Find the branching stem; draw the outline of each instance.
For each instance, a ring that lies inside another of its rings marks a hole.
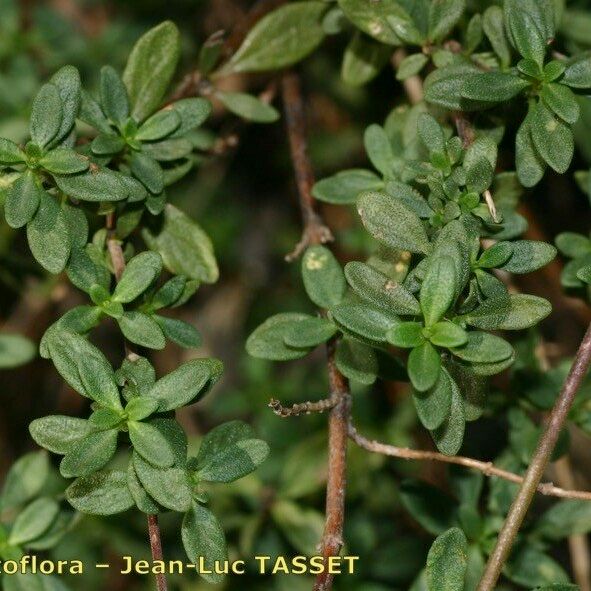
[[[106,227],[108,231],[107,243],[107,247],[117,282],[119,281],[125,269],[125,260],[120,241],[114,236],[115,222],[115,215],[111,213],[106,216]],[[147,515],[149,539],[153,561],[163,561],[163,555],[160,529],[157,515]],[[168,591],[167,580],[165,574],[160,573],[155,574],[157,591]],[[132,358],[135,354],[129,343],[124,338],[125,352],[127,357]]]
[[[447,456],[437,452],[417,450],[393,446],[369,439],[359,434],[354,425],[350,423],[349,430],[349,436],[356,444],[370,452],[407,460],[426,461],[433,461],[457,465],[478,471],[489,477],[496,477],[519,484],[523,483],[525,477],[497,467],[491,462],[486,462],[463,456]],[[555,486],[551,483],[538,483],[536,490],[541,494],[555,497],[591,501],[591,492],[571,490],[567,490]]]
[[[335,360],[336,340],[332,339],[327,345],[327,359],[331,408],[329,418],[328,448],[329,452],[325,527],[319,548],[323,557],[337,556],[342,548],[345,513],[347,444],[351,404],[351,399],[348,381],[337,368]],[[295,173],[304,227],[302,239],[292,254],[286,258],[293,261],[307,246],[321,244],[331,240],[333,236],[316,209],[316,203],[312,193],[314,178],[312,166],[308,155],[304,109],[299,77],[294,73],[287,73],[282,80],[283,100],[292,161]],[[314,591],[327,591],[332,589],[334,575],[326,572],[317,576],[314,586]]]

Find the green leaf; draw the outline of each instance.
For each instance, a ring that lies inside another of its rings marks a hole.
[[[100,84],[100,89],[101,103],[105,114],[110,120],[119,125],[123,125],[129,116],[129,100],[125,86],[119,75],[113,67],[109,66],[105,66],[101,69]]]
[[[164,187],[164,180],[162,168],[154,158],[146,153],[142,152],[133,152],[130,161],[130,167],[133,174],[150,192],[157,195],[163,191]]]
[[[386,177],[392,176],[395,157],[390,139],[383,128],[376,124],[372,124],[365,130],[364,137],[364,143],[367,155],[374,167],[377,169]]]
[[[282,313],[269,318],[251,333],[246,342],[246,349],[249,354],[254,357],[265,359],[281,361],[296,359],[304,356],[308,353],[308,349],[299,349],[288,347],[285,343],[285,335],[291,330],[293,326],[301,322],[310,318],[308,315],[299,313]]]
[[[417,53],[405,57],[400,63],[397,69],[396,76],[397,80],[403,81],[418,74],[429,61],[428,57],[422,53]]]
[[[324,38],[324,31],[321,24],[322,18],[327,9],[326,3],[311,0],[303,2],[297,2],[278,8],[261,19],[252,27],[242,44],[223,69],[223,73],[254,72],[281,69],[300,61],[315,49]]]
[[[6,476],[0,497],[0,508],[3,510],[11,509],[26,503],[41,492],[49,475],[50,465],[48,455],[45,451],[28,452],[13,463]]]
[[[420,296],[420,303],[427,327],[431,326],[439,321],[444,315],[454,301],[457,287],[457,281],[455,264],[452,258],[448,256],[438,256],[430,262],[421,287]]]
[[[353,169],[340,172],[334,175],[318,181],[313,187],[312,194],[318,199],[327,203],[344,204],[354,203],[361,192],[382,189],[384,184],[383,180],[374,173],[368,170],[360,169]]]
[[[47,336],[46,343],[50,356],[57,370],[71,387],[84,396],[95,399],[110,408],[120,409],[119,394],[112,368],[102,352],[92,345],[83,336],[64,330],[57,329]]]
[[[412,348],[417,347],[425,341],[425,337],[423,335],[423,325],[419,322],[402,322],[395,324],[387,331],[386,336],[388,342],[397,347],[408,348]]]
[[[327,341],[336,334],[337,328],[331,321],[321,318],[312,317],[308,319],[293,325],[284,333],[284,343],[289,347],[304,349],[315,347]]]
[[[451,456],[456,455],[459,451],[462,445],[465,431],[466,413],[463,399],[457,384],[454,379],[450,379],[452,389],[452,393],[450,411],[448,418],[440,427],[430,433],[431,434],[438,449],[441,453]]]
[[[533,114],[535,110],[530,108],[528,114],[520,126],[516,135],[516,167],[519,180],[525,187],[533,187],[541,180],[544,174],[546,166],[544,161],[537,151],[532,138],[532,128]]]
[[[395,315],[391,314],[366,303],[343,303],[330,310],[330,317],[341,326],[345,328],[349,331],[365,339],[376,341],[385,341],[387,330],[400,320]]]
[[[61,125],[52,143],[54,144],[67,136],[73,128],[80,109],[81,101],[81,82],[78,70],[74,66],[68,65],[63,67],[54,74],[49,81],[58,88],[63,110],[62,115]]]
[[[560,83],[576,89],[586,89],[591,87],[591,53],[587,51],[572,58],[567,62],[565,71]]]
[[[279,499],[273,505],[271,509],[271,516],[283,535],[295,549],[305,555],[312,556],[314,552],[319,539],[321,539],[324,522],[324,518],[322,514],[312,509],[306,509],[291,501]]]
[[[430,153],[436,152],[444,154],[446,149],[445,135],[442,127],[433,116],[427,113],[422,113],[417,120],[417,127],[418,133],[423,143]]]
[[[189,560],[197,564],[202,560],[208,572],[199,574],[209,583],[219,583],[224,579],[224,575],[216,574],[214,567],[215,563],[222,564],[227,560],[227,551],[224,531],[216,518],[209,510],[193,501],[189,510],[183,518],[181,533],[183,544]]]
[[[345,337],[338,342],[335,358],[335,362],[340,372],[348,378],[366,385],[370,385],[374,383],[377,377],[378,369],[378,365],[377,358],[373,349],[367,345],[351,338]]]
[[[149,348],[158,350],[163,349],[166,345],[166,340],[161,328],[155,320],[150,316],[138,311],[126,311],[118,321],[119,326],[124,336],[133,343]]]
[[[532,545],[522,546],[516,553],[515,551],[505,567],[504,572],[508,579],[520,585],[527,587],[555,584],[561,583],[565,584],[569,583],[569,578],[567,574],[560,565],[541,550]]]
[[[262,123],[271,123],[277,121],[280,116],[278,111],[271,105],[254,96],[245,93],[237,92],[227,92],[217,91],[216,96],[221,103],[231,112],[247,120]]]
[[[565,232],[558,235],[555,240],[556,245],[562,254],[568,257],[575,258],[585,255],[591,254],[591,240],[586,236],[572,232]]]
[[[177,319],[165,317],[158,315],[152,315],[152,317],[159,325],[166,338],[172,341],[182,347],[187,348],[197,348],[201,346],[202,340],[200,333],[197,329],[187,322]]]
[[[210,432],[203,441],[199,454],[196,475],[200,480],[211,482],[232,482],[254,471],[267,457],[269,453],[269,447],[266,442],[253,437],[250,429],[244,429],[244,423],[234,421],[220,426]]]
[[[554,36],[553,11],[551,3],[544,0],[505,0],[504,7],[505,23],[510,35],[510,40],[522,57],[533,60],[543,66],[547,43]]]
[[[191,220],[188,216],[172,205],[167,204],[164,210],[163,225],[157,233],[149,229],[144,229],[142,235],[150,249],[160,253],[165,266],[170,272],[208,283],[217,281],[219,273],[211,241],[198,224]]]
[[[547,300],[536,296],[523,294],[514,294],[506,298],[488,299],[475,310],[463,316],[462,319],[468,324],[486,330],[521,330],[535,325],[548,316],[553,309]]]
[[[42,86],[33,103],[30,121],[30,132],[32,141],[42,148],[51,142],[56,136],[60,130],[63,116],[63,109],[62,102],[58,88],[54,85],[49,83]]]
[[[345,267],[345,275],[349,284],[359,297],[392,314],[409,315],[418,315],[421,311],[418,301],[405,287],[364,263],[358,262],[350,262]]]
[[[17,164],[25,162],[26,158],[26,154],[13,142],[4,138],[0,138],[0,164],[7,165]]]
[[[25,337],[18,334],[14,334],[0,333],[0,368],[5,369],[14,368],[25,364],[32,360],[37,355],[37,350],[35,344]]]
[[[36,539],[42,535],[51,525],[58,515],[59,510],[59,506],[53,499],[46,497],[41,497],[31,503],[17,516],[9,536],[7,543],[14,546],[21,545]]]
[[[116,287],[112,297],[113,301],[124,303],[128,303],[132,301],[147,290],[160,274],[162,269],[162,260],[159,254],[152,252],[143,252],[131,259],[127,265]]]
[[[65,455],[60,464],[60,473],[66,478],[82,476],[87,476],[103,468],[111,459],[116,452],[118,435],[118,429],[108,429],[110,430],[92,433],[77,441],[75,445],[71,447]]]
[[[181,121],[180,125],[170,137],[176,138],[184,136],[187,132],[192,130],[201,125],[207,118],[210,114],[212,109],[210,102],[203,98],[186,98],[173,103],[168,107],[172,109],[179,115]]]
[[[108,134],[101,134],[95,137],[91,143],[91,148],[93,153],[99,155],[110,155],[115,154],[121,151],[125,148],[125,141],[121,136]]]
[[[124,185],[119,176],[109,169],[99,169],[91,168],[90,171],[74,175],[55,175],[54,179],[59,188],[67,195],[81,200],[95,202],[110,201],[118,201],[125,199],[129,196],[129,189]]]
[[[345,83],[355,87],[362,86],[375,78],[387,63],[390,56],[390,49],[382,44],[364,35],[360,32],[356,32],[351,39],[344,53],[341,71],[341,77]]]
[[[65,454],[81,439],[90,433],[90,427],[87,420],[78,418],[59,415],[53,415],[33,420],[29,426],[29,430],[33,439],[37,444],[54,453],[61,454]]]
[[[160,469],[152,466],[147,462],[138,454],[134,453],[133,458],[134,466],[138,477],[143,486],[152,498],[161,505],[173,511],[182,512],[188,511],[191,505],[191,489],[188,476],[185,469],[176,467],[164,469]]]
[[[401,45],[402,41],[399,32],[404,35],[405,26],[412,26],[412,22],[409,16],[395,0],[387,0],[377,3],[370,0],[339,0],[338,4],[349,20],[365,33],[383,43],[390,45]],[[397,26],[402,28],[397,32]]]
[[[25,170],[7,190],[4,206],[6,221],[11,228],[19,228],[31,221],[38,209],[41,199],[41,195],[46,193],[42,187],[41,183],[35,173],[30,170]]]
[[[452,528],[437,538],[431,547],[427,559],[427,591],[464,591],[464,578],[467,567],[467,552],[468,548],[466,536],[459,528]]]
[[[197,457],[197,466],[204,466],[214,460],[226,447],[243,440],[254,439],[255,433],[252,427],[243,421],[236,420],[223,423],[209,431],[202,439]]]
[[[72,251],[67,268],[68,277],[73,284],[80,289],[90,294],[95,286],[99,286],[108,291],[110,287],[111,279],[111,275],[108,269],[94,261],[88,254],[86,250],[80,248]]]
[[[425,229],[419,217],[405,205],[385,193],[375,192],[363,192],[358,199],[358,210],[362,221],[367,230],[378,240],[387,246],[416,253],[428,253],[431,248]]]
[[[437,69],[428,75],[424,84],[425,100],[429,102],[445,108],[451,110],[473,111],[490,106],[490,103],[483,103],[470,100],[462,97],[462,90],[467,77],[479,72],[473,66],[466,64],[453,64],[453,65]]]
[[[467,99],[492,102],[503,102],[511,99],[520,93],[531,85],[531,83],[512,74],[500,72],[492,71],[471,75],[466,78],[462,88],[462,96]]]
[[[446,494],[442,490],[424,482],[415,480],[404,480],[400,486],[400,499],[403,506],[411,515],[425,530],[434,535],[439,535],[452,526],[456,519],[457,506],[453,499]]]
[[[133,462],[129,462],[127,472],[127,485],[130,493],[138,509],[144,513],[153,515],[161,512],[161,507],[147,492],[142,485],[137,475]]]
[[[129,509],[135,504],[128,487],[126,473],[119,471],[101,471],[84,477],[79,478],[68,487],[65,494],[68,501],[75,509],[83,513],[95,515],[113,515]]]
[[[441,360],[440,355],[430,342],[425,342],[411,350],[408,360],[407,368],[410,380],[417,391],[423,392],[432,388],[436,383],[439,377],[441,368]]]
[[[511,243],[513,253],[509,260],[499,267],[511,273],[518,274],[530,273],[544,267],[554,259],[556,255],[556,250],[552,245],[539,241],[519,240]]]
[[[433,345],[447,348],[463,346],[468,340],[468,333],[459,326],[449,321],[437,322],[430,329],[429,339]]]
[[[309,247],[302,258],[302,277],[306,291],[311,300],[321,308],[329,309],[342,301],[346,290],[346,281],[342,268],[330,250],[323,246],[318,245]]]
[[[70,254],[70,239],[68,225],[63,211],[55,198],[43,190],[39,195],[40,203],[34,217],[27,225],[27,237],[29,246],[34,257],[47,271],[56,274],[64,270]]]
[[[162,110],[157,112],[146,120],[141,126],[135,136],[136,139],[142,141],[151,141],[158,140],[170,135],[180,126],[181,120],[180,115],[170,106]]]
[[[554,114],[541,102],[539,102],[533,112],[531,120],[531,132],[533,141],[536,149],[545,162],[547,162],[556,172],[563,174],[568,170],[574,154],[574,138],[573,133],[569,125],[554,116]]]
[[[465,9],[465,0],[433,0],[430,5],[429,16],[429,39],[434,42],[442,41],[452,30],[458,22],[462,15]]]
[[[465,345],[451,349],[452,353],[461,359],[465,361],[477,363],[493,363],[504,360],[512,356],[514,350],[509,343],[500,337],[485,332],[475,331],[468,333],[468,339]]]
[[[173,371],[160,379],[154,384],[146,395],[159,401],[159,412],[166,412],[195,402],[207,392],[206,387],[211,387],[219,378],[223,371],[223,366],[220,361],[213,359],[195,359],[183,363]]]
[[[505,30],[503,12],[501,6],[491,6],[483,13],[483,29],[495,52],[499,58],[503,66],[508,66],[511,61],[511,52]]]
[[[136,43],[129,57],[123,76],[123,80],[127,89],[131,105],[131,114],[139,123],[156,110],[160,104],[173,77],[180,55],[180,34],[175,24],[170,21],[165,21],[144,34]]]
[[[423,426],[431,431],[441,426],[448,417],[450,412],[452,396],[452,379],[446,369],[442,368],[436,383],[432,388],[424,392],[413,390],[413,399],[418,416]]]
[[[156,412],[159,405],[159,401],[153,398],[150,398],[146,396],[136,396],[130,400],[125,408],[125,412],[131,421],[142,421]]]
[[[134,449],[147,461],[157,467],[162,468],[167,468],[172,466],[175,461],[174,453],[168,441],[161,431],[149,423],[133,421],[128,421],[129,436]]]
[[[543,514],[536,523],[534,527],[536,532],[549,540],[559,540],[574,535],[578,535],[587,534],[591,529],[591,505],[587,502],[579,500],[570,499],[559,501]]]
[[[68,148],[58,148],[47,153],[44,157],[39,160],[40,165],[49,172],[57,174],[72,174],[82,172],[89,168],[89,160],[85,157]]]
[[[576,123],[580,115],[580,109],[575,94],[568,88],[562,84],[554,83],[548,83],[543,86],[540,95],[546,106],[567,123],[573,124]]]

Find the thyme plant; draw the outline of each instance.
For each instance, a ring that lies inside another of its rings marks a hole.
[[[577,186],[591,197],[590,175],[579,163],[591,159],[589,140],[591,76],[591,18],[584,2],[557,0],[304,0],[257,7],[237,36],[211,35],[199,50],[195,68],[173,86],[180,50],[179,32],[168,20],[148,32],[135,44],[122,74],[108,64],[101,69],[98,95],[84,91],[76,67],[63,66],[40,89],[32,104],[28,143],[0,139],[0,179],[7,225],[25,231],[31,254],[49,274],[64,273],[87,301],[65,312],[44,334],[39,349],[70,387],[88,400],[88,417],[46,416],[30,423],[31,438],[59,458],[59,477],[44,451],[28,453],[12,466],[0,498],[0,560],[53,548],[82,513],[105,516],[135,509],[147,515],[153,559],[163,559],[157,515],[166,511],[182,514],[181,539],[190,561],[202,556],[208,566],[227,557],[224,531],[208,505],[208,483],[230,483],[256,470],[270,450],[247,423],[232,420],[209,431],[194,454],[175,412],[200,400],[220,379],[223,369],[218,359],[193,358],[161,377],[142,351],[163,349],[171,341],[190,350],[202,341],[194,325],[168,316],[167,309],[184,306],[201,285],[216,282],[219,273],[211,241],[198,224],[167,200],[167,188],[181,181],[208,156],[223,156],[239,143],[239,130],[215,141],[202,128],[214,105],[250,122],[274,123],[281,114],[272,104],[279,93],[302,219],[302,237],[287,260],[300,259],[299,274],[308,302],[282,297],[278,312],[265,319],[245,339],[251,357],[315,368],[325,358],[326,396],[311,398],[312,380],[303,379],[293,406],[273,398],[268,405],[281,418],[328,413],[325,519],[307,507],[322,480],[317,441],[292,450],[285,464],[251,487],[227,492],[240,547],[318,553],[327,561],[352,549],[394,564],[405,542],[390,513],[398,504],[430,543],[408,545],[403,573],[363,566],[348,578],[326,570],[288,584],[290,589],[449,591],[589,591],[588,533],[591,529],[591,493],[577,488],[567,462],[557,483],[544,482],[547,467],[569,451],[568,426],[591,435],[591,327],[572,359],[551,360],[537,327],[553,312],[550,300],[528,290],[529,274],[558,266],[557,251],[567,260],[560,277],[567,294],[590,299],[591,239],[566,227],[551,245],[530,224],[540,188]],[[313,170],[320,153],[339,152],[337,139],[324,150],[309,144],[304,81],[329,87],[341,103],[371,105],[370,122],[362,135],[364,165],[334,171],[334,157],[318,181]],[[386,458],[444,463],[449,468],[436,487],[399,468],[374,480],[375,465]],[[124,357],[115,367],[93,343],[93,333],[107,320],[119,326]],[[15,334],[0,335],[0,368],[13,367],[32,358],[32,343]],[[381,430],[369,421],[369,397],[384,387],[395,391],[386,413],[391,423]],[[4,589],[63,589],[60,580],[28,574],[2,577]],[[491,450],[476,454],[473,444],[488,420],[495,430]],[[555,550],[567,537],[572,551],[572,578],[556,557]],[[355,227],[350,234],[326,225],[336,210]],[[358,516],[378,507],[381,528],[366,528]],[[529,511],[536,493],[560,499],[534,513]],[[415,449],[403,425],[417,419],[421,449]],[[248,91],[249,74],[268,84],[258,96]],[[385,97],[371,92],[377,81],[395,90]],[[216,572],[201,574],[210,584],[223,581]],[[356,453],[384,456],[374,464]],[[259,374],[253,390],[269,389]],[[158,591],[166,589],[166,578],[157,574]],[[349,507],[365,492],[366,505]],[[263,372],[253,363],[244,374]],[[274,151],[265,146],[265,165]]]

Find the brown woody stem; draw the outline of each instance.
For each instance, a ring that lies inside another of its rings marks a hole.
[[[338,370],[335,361],[336,340],[332,339],[327,345],[327,359],[331,407],[329,419],[328,447],[329,451],[326,502],[326,517],[323,537],[320,543],[320,551],[323,557],[337,556],[342,548],[345,512],[347,445],[351,400],[348,381]],[[316,203],[312,193],[314,178],[312,167],[308,154],[303,100],[298,76],[294,73],[288,73],[283,77],[282,84],[283,98],[291,155],[295,173],[304,227],[302,239],[288,259],[293,261],[307,246],[322,244],[332,239],[332,234],[316,210]],[[327,591],[332,589],[334,576],[328,572],[318,575],[314,585],[314,591]]]
[[[106,227],[108,231],[107,247],[117,282],[119,281],[125,269],[125,260],[120,241],[114,236],[115,224],[115,215],[111,213],[106,216]],[[163,554],[160,529],[157,515],[148,515],[147,517],[149,538],[152,556],[153,560],[163,560]],[[159,591],[167,591],[168,587],[166,577],[163,573],[155,574],[157,589]],[[132,348],[125,338],[124,340],[126,356],[129,358],[135,355]]]

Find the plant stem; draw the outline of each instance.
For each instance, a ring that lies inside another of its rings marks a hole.
[[[307,145],[304,106],[301,94],[301,85],[298,75],[294,73],[286,73],[282,79],[282,93],[290,147],[298,191],[300,207],[304,226],[301,240],[296,246],[293,252],[286,256],[286,260],[293,261],[309,246],[315,244],[321,244],[334,240],[331,231],[324,223],[317,210],[316,201],[312,194],[312,188],[314,184],[314,175],[308,153]]]
[[[551,413],[545,430],[538,443],[536,451],[525,475],[523,482],[507,516],[498,538],[495,548],[488,561],[477,591],[493,591],[505,563],[508,558],[517,535],[538,487],[579,388],[591,364],[591,326],[590,324],[575,357],[573,364]]]
[[[326,516],[323,537],[319,545],[321,553],[325,558],[338,555],[343,545],[343,533],[345,514],[346,481],[348,426],[350,417],[351,401],[348,381],[339,371],[335,362],[336,340],[332,339],[327,345],[327,359],[331,408],[329,418],[328,448],[329,450],[326,501]],[[299,77],[294,73],[287,73],[282,80],[282,91],[291,155],[295,173],[304,227],[302,238],[291,255],[285,258],[293,261],[308,245],[317,245],[332,240],[332,234],[317,211],[316,202],[312,194],[314,179],[313,169],[308,155],[304,109]],[[332,589],[334,575],[326,572],[317,576],[314,586],[314,591],[327,591]]]
[[[163,554],[160,529],[159,525],[158,516],[154,514],[150,514],[147,516],[148,528],[151,550],[153,561],[163,561]],[[159,591],[167,591],[167,581],[165,575],[161,573],[155,575],[156,579],[157,589]]]
[[[117,282],[119,281],[125,269],[125,260],[120,241],[114,236],[115,224],[115,216],[113,212],[106,216],[106,227],[108,231],[107,247]],[[157,515],[151,515],[147,515],[149,539],[151,550],[153,560],[163,560],[163,555],[160,529]],[[159,591],[167,591],[168,587],[165,574],[161,573],[155,574],[157,589]],[[125,352],[127,357],[131,357],[135,354],[126,339],[124,339]]]
[[[330,389],[330,397],[334,404],[330,413],[328,438],[329,452],[328,464],[329,464],[326,501],[326,519],[321,548],[321,554],[325,559],[332,556],[338,556],[343,545],[343,536],[345,513],[347,450],[348,429],[351,407],[351,400],[348,381],[340,372],[336,366],[335,359],[336,340],[331,340],[327,346],[328,369]],[[318,576],[313,587],[314,591],[326,591],[332,589],[334,575],[327,570]]]
[[[489,477],[497,477],[520,485],[524,480],[522,476],[497,467],[491,462],[486,462],[463,456],[447,456],[438,452],[426,451],[398,447],[371,440],[359,434],[354,425],[350,423],[349,430],[349,436],[358,446],[371,452],[402,459],[420,461],[435,461],[457,465],[478,471]],[[537,487],[537,492],[549,496],[572,499],[591,501],[591,492],[572,490],[557,487],[550,483],[540,483]]]

